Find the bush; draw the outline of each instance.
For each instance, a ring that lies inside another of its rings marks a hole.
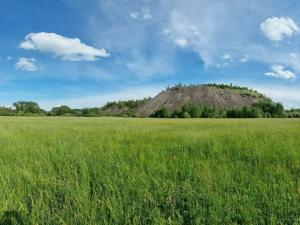
[[[171,117],[171,115],[170,110],[169,110],[165,107],[162,108],[158,110],[152,115],[151,116],[151,117],[160,118],[167,118]]]
[[[183,118],[191,118],[191,116],[187,111],[183,113]]]
[[[51,115],[54,116],[60,116],[73,114],[73,110],[70,107],[66,106],[62,105],[64,106],[55,107],[51,109]]]

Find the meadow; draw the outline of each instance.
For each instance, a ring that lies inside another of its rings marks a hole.
[[[292,225],[300,224],[300,120],[296,119],[155,119],[43,117],[45,118],[0,117],[0,224],[73,224],[190,224],[277,224]]]

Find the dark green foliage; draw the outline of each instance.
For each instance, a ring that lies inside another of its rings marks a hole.
[[[70,107],[63,105],[61,106],[60,106],[52,108],[50,114],[53,116],[60,116],[73,114],[73,110]]]
[[[220,118],[224,117],[224,110],[215,108],[216,107],[211,107],[201,106],[196,104],[190,103],[188,103],[176,110],[171,114],[173,118]]]
[[[227,110],[226,115],[227,118],[259,118],[263,117],[263,113],[262,110],[256,107],[244,107],[240,109],[235,109]]]
[[[99,108],[95,107],[93,108],[89,108],[77,109],[78,114],[77,114],[78,116],[89,117],[96,117],[103,116],[103,111]]]
[[[170,110],[165,107],[162,108],[158,110],[152,115],[151,116],[151,117],[158,118],[169,118],[171,117],[171,113]]]
[[[103,115],[106,116],[125,117],[136,117],[136,113],[139,107],[143,106],[151,100],[150,96],[149,98],[145,98],[141,100],[130,100],[126,101],[110,102],[108,103],[100,109],[103,111]]]
[[[0,107],[0,116],[14,116],[15,114],[15,110],[11,108],[4,107]]]
[[[287,110],[286,113],[287,113],[287,117],[292,118],[300,118],[300,109],[290,109],[292,110]]]
[[[223,111],[222,109],[218,109],[214,107],[203,107],[202,116],[200,117],[205,118],[218,118],[223,117],[220,115],[224,114],[221,112]]]
[[[263,118],[261,117],[270,118],[274,118],[279,117],[277,118],[287,117],[282,104],[278,103],[274,103],[270,101],[264,101],[253,104],[251,107],[236,108],[232,109],[222,109],[214,107],[201,106],[193,103],[188,103],[173,112],[169,112],[164,108],[157,110],[151,117],[164,118],[169,118],[170,116],[174,118]]]
[[[44,113],[44,112],[39,106],[37,103],[29,101],[19,101],[14,103],[13,104],[14,109],[15,107],[15,111],[17,114],[24,115],[31,115],[35,114],[40,115]]]
[[[182,107],[181,113],[185,114],[183,113],[187,112],[190,116],[190,117],[195,118],[200,118],[202,114],[202,110],[200,106],[193,104],[190,103],[186,104],[186,105]],[[184,118],[186,118],[185,116]]]
[[[24,220],[22,216],[19,212],[13,210],[11,211],[5,211],[1,219],[0,220],[0,225],[25,225],[25,224]]]
[[[133,100],[123,101],[113,102],[109,102],[101,109],[106,110],[110,108],[115,107],[116,107],[120,109],[125,108],[135,109],[136,108],[142,105],[143,105],[151,100],[150,96],[149,98],[145,98],[142,100]]]
[[[280,103],[275,103],[271,101],[261,101],[254,104],[253,107],[257,107],[257,108],[261,109],[264,115],[262,116],[267,117],[284,117],[285,115],[284,108],[282,104]]]

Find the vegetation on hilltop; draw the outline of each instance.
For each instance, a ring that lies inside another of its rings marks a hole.
[[[244,92],[246,95],[251,93],[255,96],[265,97],[264,95],[256,91],[257,90],[250,89],[247,87],[243,87],[236,85],[234,85],[230,83],[229,85],[227,84],[223,84],[211,83],[201,84],[197,85],[197,84],[188,85],[184,85],[180,83],[172,87],[167,87],[166,90],[181,90],[185,88],[197,87],[199,86],[210,87],[214,87],[220,89],[224,89],[237,90],[244,91]]]

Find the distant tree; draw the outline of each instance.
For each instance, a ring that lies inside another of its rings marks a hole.
[[[286,114],[288,118],[300,118],[300,109],[295,109],[293,108],[289,110],[286,110]]]
[[[202,114],[202,111],[200,106],[195,104],[190,103],[185,106],[186,110],[192,118],[200,118]]]
[[[57,116],[68,115],[73,114],[73,110],[70,107],[64,105],[57,107],[53,107],[51,110],[50,114],[53,116]]]
[[[171,113],[170,110],[169,110],[165,107],[162,108],[154,112],[155,113],[151,115],[151,117],[160,118],[167,118],[171,117]]]
[[[179,118],[190,118],[188,117],[195,118],[200,118],[202,113],[202,111],[201,106],[193,103],[186,103],[186,104],[181,107],[181,108],[174,111],[172,115],[172,117]]]
[[[12,104],[15,109],[16,113],[33,114],[39,114],[43,112],[43,111],[39,106],[37,103],[29,101],[19,101]]]
[[[218,117],[217,110],[215,107],[203,107],[202,116],[204,118],[213,118]]]
[[[80,116],[89,117],[98,117],[103,115],[103,113],[101,109],[96,107],[92,108],[84,108],[80,110],[79,110],[81,114]]]
[[[283,105],[280,103],[275,103],[270,100],[264,100],[266,101],[261,101],[254,104],[253,103],[253,107],[255,107],[261,109],[264,115],[264,117],[284,117],[285,115],[285,113]]]
[[[11,116],[15,115],[15,111],[11,108],[5,107],[0,107],[0,116]]]
[[[191,115],[186,111],[185,111],[182,116],[184,118],[191,118]]]

